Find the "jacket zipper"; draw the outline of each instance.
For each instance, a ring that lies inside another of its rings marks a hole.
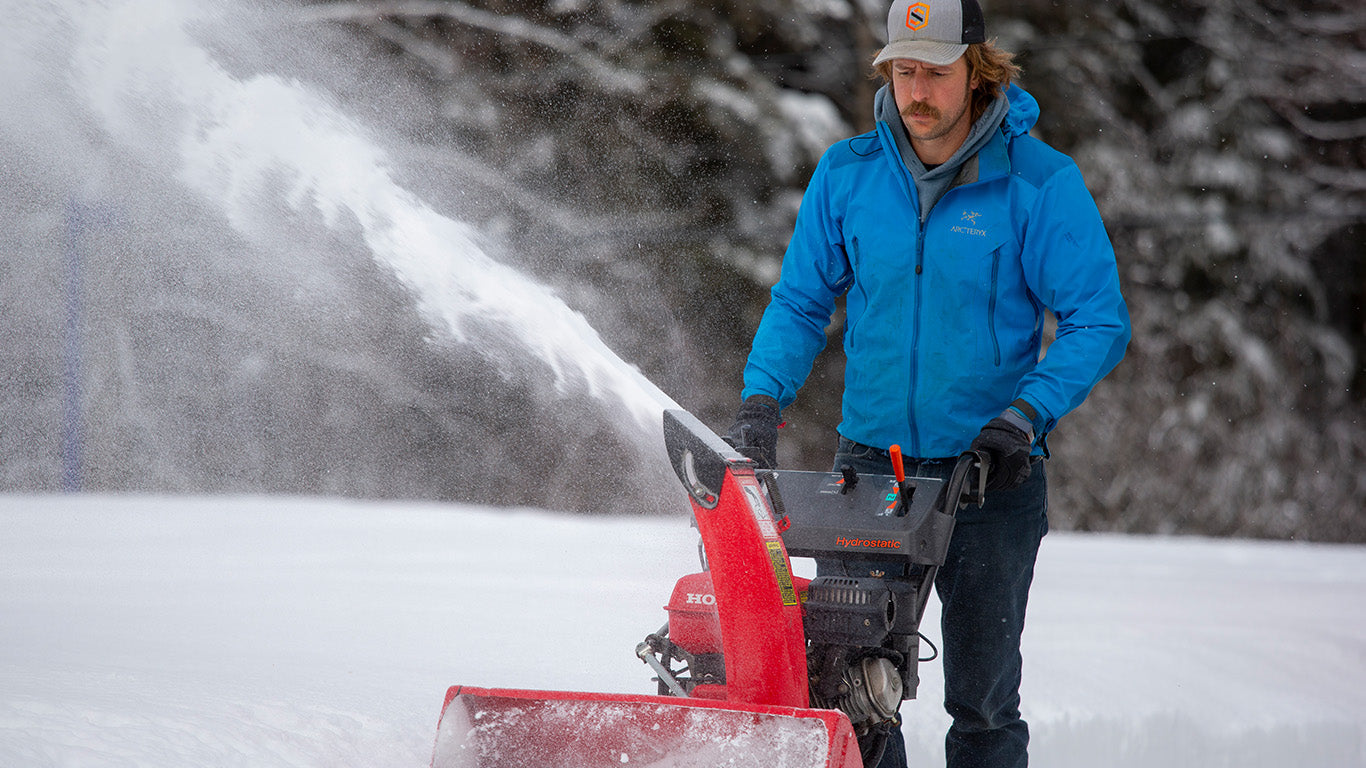
[[[998,298],[998,281],[1000,262],[1000,247],[992,252],[992,266],[988,310],[988,330],[993,345],[994,363],[997,368],[1001,366],[1001,352],[999,340],[995,324],[995,317]]]
[[[919,230],[917,234],[914,271],[915,289],[910,361],[910,385],[908,395],[908,414],[910,418],[911,456],[918,457],[922,456],[919,443],[918,419],[916,413],[918,368],[916,351],[919,347],[919,336],[921,324],[924,260],[924,250],[927,219],[919,222]]]

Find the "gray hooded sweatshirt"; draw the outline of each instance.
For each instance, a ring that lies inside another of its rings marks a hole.
[[[933,169],[928,170],[913,149],[904,123],[898,111],[890,85],[884,85],[875,96],[875,120],[888,123],[904,163],[915,183],[920,203],[920,221],[924,223],[935,204],[952,187],[974,182],[977,177],[977,154],[999,127],[1009,109],[1009,100],[1003,96],[998,97],[973,125],[967,138],[949,160]]]

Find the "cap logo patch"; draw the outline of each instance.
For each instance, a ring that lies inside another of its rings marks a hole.
[[[917,31],[925,27],[928,22],[929,6],[927,3],[916,3],[909,6],[908,11],[906,24],[907,28],[912,30]]]

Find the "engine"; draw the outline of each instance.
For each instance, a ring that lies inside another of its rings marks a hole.
[[[859,737],[866,755],[880,748],[887,732],[899,722],[897,716],[901,700],[916,696],[919,640],[916,585],[903,579],[825,575],[812,580],[796,579],[803,605],[811,706],[845,712]],[[676,584],[668,606],[669,622],[639,645],[636,653],[658,672],[659,694],[724,699],[725,674],[719,618],[708,572],[685,575]]]
[[[891,649],[888,644],[895,623],[897,604],[887,583],[880,579],[822,575],[809,584],[804,605],[804,627],[808,643],[808,665],[813,706],[844,710],[856,728],[890,721],[895,718],[904,690],[901,669],[906,661],[904,655]]]

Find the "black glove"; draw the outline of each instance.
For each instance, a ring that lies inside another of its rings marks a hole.
[[[1018,487],[1028,479],[1031,473],[1030,457],[1032,444],[1032,438],[1027,432],[1003,417],[996,417],[987,423],[971,444],[971,450],[986,453],[990,461],[985,490],[992,491],[1008,490]]]
[[[753,395],[745,400],[737,413],[735,421],[728,432],[727,441],[743,455],[753,460],[759,468],[772,469],[776,467],[777,432],[781,422],[780,408],[776,399],[763,395]]]

